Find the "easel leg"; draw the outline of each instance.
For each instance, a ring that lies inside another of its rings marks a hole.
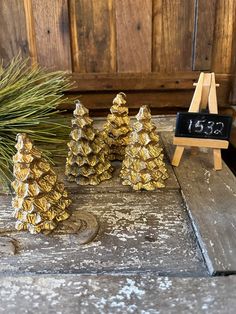
[[[178,166],[180,162],[184,149],[185,148],[181,146],[177,146],[175,150],[175,151],[172,161],[172,165],[174,166]]]
[[[222,169],[222,165],[221,150],[219,149],[213,149],[214,165],[214,169],[216,170],[220,170]]]

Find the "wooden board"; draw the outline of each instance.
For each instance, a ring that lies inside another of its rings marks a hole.
[[[183,1],[175,0],[153,0],[154,9],[153,16],[154,17],[153,24],[153,63],[152,70],[158,72],[174,72],[180,70],[191,70],[192,66],[192,47],[194,24],[194,0]]]
[[[197,82],[200,72],[196,71],[197,72],[176,72],[172,74],[164,73],[160,76],[160,73],[75,73],[72,75],[72,79],[75,83],[71,91],[73,92],[78,91],[107,91],[124,90],[122,91],[131,90],[139,90],[143,91],[150,90],[162,90],[160,91],[169,90],[189,90],[194,91],[193,83]],[[216,80],[220,85],[220,89],[216,92],[220,92],[220,90],[225,90],[228,86],[230,80],[234,78],[232,75],[216,74]]]
[[[152,26],[152,0],[120,0],[116,2],[116,22],[117,44],[117,68],[118,72],[151,72]]]
[[[219,73],[232,73],[234,70],[235,61],[233,55],[234,57],[234,51],[232,51],[234,39],[235,30],[236,2],[233,0],[222,0],[220,1],[216,1],[216,22],[215,26],[213,50],[212,66],[212,70]]]
[[[115,39],[115,29],[113,7],[113,0],[70,0],[70,16],[71,24],[72,44],[73,70],[76,72],[114,72],[116,68]]]
[[[202,0],[198,0],[195,10],[196,10],[195,25],[194,41],[193,66],[193,70],[210,70],[212,61],[212,51],[214,36],[215,17],[216,5],[216,0],[208,1]]]
[[[15,56],[16,56],[20,51],[23,57],[27,57],[29,55],[29,51],[27,39],[27,33],[25,20],[25,16],[24,5],[23,1],[13,0],[9,0],[7,1],[0,1],[0,59],[4,61],[4,64],[6,64]]]
[[[236,217],[235,213],[236,195],[236,179],[230,170],[223,163],[223,169],[217,172],[213,170],[213,157],[212,153],[202,152],[196,155],[190,155],[189,149],[183,156],[180,165],[174,169],[176,175],[182,190],[183,195],[187,205],[188,211],[190,216],[209,270],[211,274],[232,273],[236,273],[236,244],[235,240],[236,230]],[[170,159],[173,154],[174,146],[172,145],[173,135],[168,132],[163,132],[162,137]]]
[[[201,313],[214,314],[234,314],[236,306],[235,292],[236,288],[236,276],[213,278],[187,278],[165,277],[158,277],[154,274],[146,275],[143,274],[138,276],[115,276],[105,275],[101,276],[81,275],[57,275],[4,277],[0,276],[0,299],[1,297],[0,310],[1,313],[25,313],[26,309],[36,313],[62,313],[66,314],[77,313],[143,313],[162,314],[166,313],[197,314]]]
[[[166,190],[158,193],[147,192],[129,193],[116,193],[78,194],[73,196],[73,204],[72,209],[82,210],[93,213],[100,222],[99,234],[94,242],[83,246],[79,246],[78,236],[71,234],[59,234],[55,233],[49,236],[39,235],[35,236],[25,232],[15,232],[14,227],[14,220],[11,216],[12,211],[10,203],[10,197],[1,197],[0,228],[1,236],[9,236],[15,245],[17,254],[0,256],[0,273],[76,273],[136,271],[140,272],[153,270],[160,274],[207,275],[206,269],[200,252],[181,196],[179,191]]]
[[[70,39],[69,25],[68,4],[66,0],[49,1],[45,0],[32,0],[32,11],[27,15],[27,19],[32,19],[32,23],[30,26],[30,32],[33,32],[34,40],[30,41],[31,45],[35,45],[35,47],[31,47],[31,51],[35,51],[37,55],[33,57],[41,66],[49,68],[51,70],[64,70],[71,71],[71,62]]]

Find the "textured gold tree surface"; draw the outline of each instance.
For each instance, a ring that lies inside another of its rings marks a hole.
[[[164,182],[168,177],[167,170],[163,158],[162,148],[159,145],[159,137],[156,133],[156,128],[151,119],[151,114],[149,108],[146,106],[142,106],[136,116],[137,120],[130,136],[130,142],[126,149],[126,154],[122,164],[122,168],[119,176],[123,179],[122,184],[132,186],[134,190],[138,190],[142,189],[149,190],[153,190],[157,188],[161,188],[165,186]]]
[[[70,134],[71,139],[68,144],[69,150],[66,163],[66,169],[65,173],[69,181],[74,181],[78,184],[83,185],[96,185],[103,181],[111,178],[113,169],[108,158],[109,152],[109,148],[102,138],[100,133],[93,128],[93,120],[89,116],[89,111],[80,102],[76,102],[76,107],[73,113],[74,115],[74,119],[72,119],[72,130]]]
[[[124,157],[125,153],[125,149],[129,141],[129,137],[131,130],[130,123],[130,119],[128,115],[128,109],[126,105],[125,95],[124,93],[120,93],[116,95],[113,101],[113,104],[110,110],[111,114],[107,115],[107,121],[104,126],[102,134],[105,141],[110,148],[110,152],[109,159],[112,160],[118,160],[122,161]]]
[[[16,143],[17,152],[13,157],[14,166],[13,171],[15,179],[12,183],[12,186],[16,194],[12,201],[12,205],[14,209],[14,216],[17,220],[16,225],[16,230],[27,230],[33,234],[41,232],[48,233],[57,227],[58,222],[67,219],[70,215],[67,209],[71,202],[65,189],[63,183],[58,182],[58,178],[51,165],[44,157],[43,159],[41,152],[36,148],[31,140],[26,134],[22,133],[17,135],[17,145]]]

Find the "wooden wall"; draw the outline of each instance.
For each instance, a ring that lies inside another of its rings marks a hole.
[[[122,90],[127,92],[130,107],[137,107],[142,103],[157,107],[185,107],[189,105],[193,90],[192,84],[198,76],[200,71],[215,71],[217,75],[217,80],[221,85],[218,90],[219,105],[224,106],[230,103],[236,103],[236,85],[233,74],[236,73],[235,65],[236,45],[236,0],[230,0],[0,0],[0,56],[5,63],[20,51],[25,56],[30,56],[33,61],[52,70],[59,69],[71,72],[75,85],[73,92],[81,94],[85,104],[92,108],[97,108],[101,109],[109,107],[113,96],[116,91]]]

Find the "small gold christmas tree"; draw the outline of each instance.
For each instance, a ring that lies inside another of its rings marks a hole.
[[[130,126],[130,119],[128,115],[128,109],[126,105],[125,95],[124,93],[120,93],[116,95],[113,101],[113,105],[110,110],[112,112],[107,117],[107,121],[104,126],[102,134],[105,141],[110,148],[110,152],[109,159],[112,160],[118,160],[122,161],[124,157],[125,153],[125,149],[129,141],[129,137],[131,129]]]
[[[159,137],[156,133],[156,128],[151,120],[151,114],[149,108],[146,106],[142,106],[136,116],[137,121],[134,125],[134,129],[131,134],[130,138],[130,142],[126,149],[126,154],[122,164],[122,168],[119,176],[123,179],[122,185],[131,185],[135,191],[141,189],[152,190],[159,188],[164,187],[164,180],[168,178],[167,172],[163,158],[162,148],[159,147]]]
[[[64,187],[63,183],[59,183],[56,173],[52,169],[51,165],[47,160],[43,158],[41,152],[36,148],[31,140],[26,134],[22,133],[17,135],[17,145],[16,143],[17,152],[13,157],[13,161],[14,165],[13,172],[15,179],[12,183],[12,186],[16,194],[12,201],[12,205],[14,209],[14,216],[17,220],[16,225],[16,230],[28,230],[32,234],[41,232],[48,233],[56,228],[58,222],[66,219],[71,215],[66,211],[71,202]]]
[[[79,102],[77,102],[74,112],[74,119],[72,119],[72,130],[70,134],[71,140],[68,144],[69,150],[66,165],[66,169],[65,173],[69,181],[74,181],[81,185],[96,185],[103,181],[111,178],[113,169],[109,160],[108,161],[109,149],[103,140],[100,133],[93,128],[93,120],[89,116],[89,111]]]

